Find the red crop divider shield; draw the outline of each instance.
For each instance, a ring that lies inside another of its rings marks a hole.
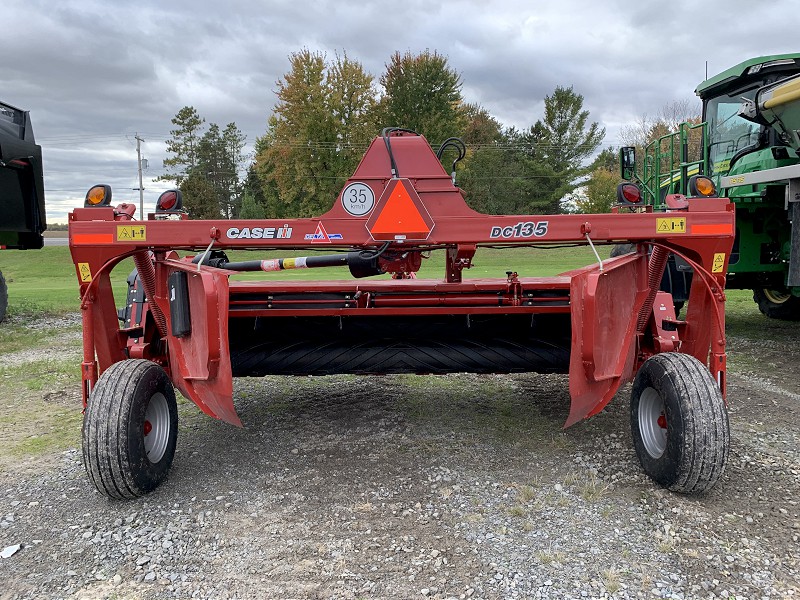
[[[200,331],[202,335],[175,336],[170,333],[167,338],[173,381],[184,396],[190,399],[207,414],[232,424],[241,426],[241,422],[232,404],[232,375],[228,342],[228,275],[217,271],[199,271],[176,261],[166,261],[162,267],[168,272],[183,271],[188,274],[189,303],[192,308],[193,330]]]

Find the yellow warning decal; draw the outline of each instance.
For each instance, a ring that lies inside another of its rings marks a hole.
[[[78,263],[78,269],[81,282],[92,282],[92,276],[90,267],[88,263],[80,262],[82,263]]]
[[[682,234],[686,233],[686,217],[671,217],[669,218],[656,218],[656,232],[660,234]]]
[[[725,253],[715,253],[714,256],[712,266],[712,273],[718,273],[722,272],[724,267],[725,261]]]
[[[146,241],[146,225],[117,225],[117,242],[135,242]]]

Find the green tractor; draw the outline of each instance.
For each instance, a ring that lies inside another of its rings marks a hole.
[[[29,113],[0,101],[0,249],[40,249],[43,245],[43,233],[46,228],[43,175],[41,147],[35,143]],[[5,318],[8,299],[6,281],[0,271],[0,323]]]
[[[626,147],[621,150],[622,179],[634,180],[641,190],[643,203],[653,206],[656,211],[665,209],[667,195],[676,193],[690,196],[705,195],[705,190],[696,190],[697,175],[709,176],[717,188],[712,193],[732,199],[736,205],[736,237],[729,263],[727,287],[733,289],[752,289],[754,300],[763,314],[775,319],[800,320],[800,57],[800,53],[753,58],[743,62],[701,83],[695,91],[702,101],[702,123],[682,123],[677,131],[659,137],[644,149],[644,159],[637,165],[634,148]],[[692,275],[687,264],[673,260],[661,286],[672,293],[677,306],[685,300],[685,280]]]

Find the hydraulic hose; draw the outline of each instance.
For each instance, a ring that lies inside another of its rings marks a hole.
[[[263,271],[268,272],[297,269],[340,266],[347,266],[353,277],[358,278],[383,274],[378,261],[379,256],[384,252],[372,253],[364,251],[352,251],[345,254],[325,255],[314,256],[233,262],[221,261],[212,266],[233,271]]]

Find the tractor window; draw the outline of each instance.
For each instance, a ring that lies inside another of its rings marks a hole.
[[[706,116],[709,126],[708,134],[709,138],[709,162],[712,175],[728,173],[730,160],[736,152],[757,142],[761,126],[741,118],[737,114],[743,98],[753,99],[757,88],[753,87],[746,90],[741,90],[730,95],[724,95],[709,100],[706,107]]]

